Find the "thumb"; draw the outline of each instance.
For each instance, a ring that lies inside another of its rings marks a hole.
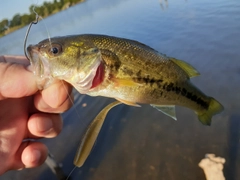
[[[36,84],[36,80],[33,74],[34,73],[29,72],[26,68],[29,64],[27,60],[24,56],[0,56],[0,100],[7,98],[18,98],[28,96],[33,94],[37,92],[38,89]]]

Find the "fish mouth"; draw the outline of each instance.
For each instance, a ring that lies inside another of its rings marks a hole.
[[[37,46],[30,45],[27,47],[27,51],[30,59],[30,65],[29,70],[33,72],[35,76],[36,76],[40,78],[45,78],[50,76],[50,72],[49,65],[47,59],[42,56],[41,55]]]
[[[41,55],[38,47],[33,45],[29,45],[31,46],[28,46],[27,50],[30,62],[30,66],[28,66],[28,70],[32,72],[33,72],[34,76],[38,78],[36,80],[37,84],[39,90],[47,88],[50,84],[52,84],[54,80],[50,72],[50,67],[47,58]]]

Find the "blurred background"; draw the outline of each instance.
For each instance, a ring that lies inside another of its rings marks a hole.
[[[198,120],[194,112],[181,106],[176,108],[178,121],[175,121],[147,105],[144,105],[140,108],[120,105],[111,110],[106,119],[95,146],[83,167],[75,169],[70,178],[74,180],[154,180],[199,180],[205,179],[204,172],[197,166],[206,153],[213,153],[226,159],[224,166],[224,174],[227,180],[240,180],[240,152],[239,148],[240,128],[240,13],[240,0],[220,0],[216,1],[198,0],[151,0],[145,1],[141,0],[85,0],[84,2],[78,3],[71,1],[65,6],[60,6],[49,14],[47,3],[62,2],[58,1],[38,2],[35,9],[44,20],[33,26],[28,37],[28,44],[34,44],[49,37],[89,33],[109,35],[137,40],[152,47],[162,53],[188,62],[202,74],[190,80],[205,93],[221,102],[225,108],[224,112],[213,117],[211,127],[203,126]],[[39,140],[46,144],[55,161],[60,163],[63,173],[67,176],[74,167],[73,160],[78,145],[88,125],[101,110],[114,100],[102,97],[91,97],[74,92],[75,104],[69,111],[63,114],[64,124],[63,130],[57,138]],[[10,27],[10,23],[17,14],[19,19],[25,12],[15,12],[12,16],[2,16],[1,22],[7,18],[11,21],[1,25],[0,54],[23,55],[23,41],[27,28],[22,21],[15,24],[16,31],[6,34]],[[0,177],[0,180],[10,179],[15,180],[30,179],[28,180],[57,179],[48,166],[44,164],[37,168],[18,171],[10,171]],[[11,6],[1,6],[0,13],[8,7],[12,9],[17,1],[11,0]],[[22,11],[28,11],[29,6],[35,2],[27,1],[29,5]],[[40,8],[41,4],[45,9],[41,12]]]

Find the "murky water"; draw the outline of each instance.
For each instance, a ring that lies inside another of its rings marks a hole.
[[[196,115],[189,109],[177,107],[177,122],[146,105],[140,108],[131,107],[124,105],[117,106],[109,113],[93,151],[83,167],[74,171],[71,177],[73,179],[96,180],[136,180],[156,180],[183,180],[204,179],[203,171],[197,165],[206,153],[214,153],[219,156],[226,158],[224,172],[227,179],[235,180],[240,179],[240,152],[239,148],[240,128],[240,25],[240,1],[236,0],[229,1],[225,0],[212,1],[202,0],[193,1],[175,0],[150,0],[146,1],[132,0],[121,0],[109,1],[87,0],[87,1],[50,17],[33,27],[28,42],[32,44],[48,37],[44,24],[46,25],[51,36],[61,36],[71,34],[93,33],[110,35],[134,39],[144,43],[169,56],[185,60],[199,70],[201,76],[192,79],[193,83],[197,85],[202,91],[220,101],[225,106],[225,111],[220,115],[214,117],[211,127],[203,126],[197,119]],[[44,139],[55,159],[62,164],[64,173],[68,175],[73,167],[72,161],[78,144],[87,126],[98,112],[112,100],[100,97],[94,98],[81,95],[75,92],[75,106],[63,115],[64,119],[64,128],[61,134],[55,139]],[[23,39],[27,28],[24,28],[0,39],[0,54],[23,54]],[[38,168],[20,171],[11,171],[0,177],[0,179],[56,179],[48,167],[44,165]],[[82,105],[86,103],[86,108]]]

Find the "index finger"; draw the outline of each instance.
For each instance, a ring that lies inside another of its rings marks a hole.
[[[38,90],[36,83],[36,80],[33,74],[26,69],[29,64],[28,60],[23,56],[0,56],[0,100],[7,98],[18,98],[28,96],[33,94],[37,92]]]

